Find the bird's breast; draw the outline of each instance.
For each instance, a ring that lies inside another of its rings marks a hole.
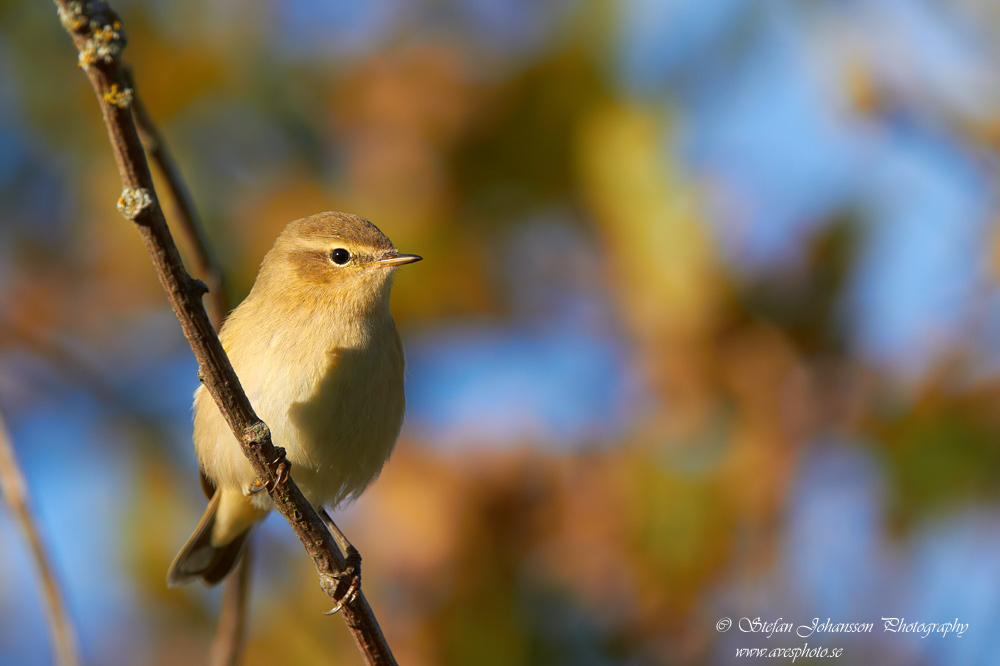
[[[401,343],[390,318],[386,325],[375,326],[346,340],[327,331],[311,331],[311,339],[288,337],[272,339],[267,349],[246,361],[251,400],[259,414],[271,428],[275,444],[284,447],[291,463],[293,477],[313,504],[333,504],[359,494],[378,474],[392,450],[401,426],[405,409],[403,389],[404,362]]]

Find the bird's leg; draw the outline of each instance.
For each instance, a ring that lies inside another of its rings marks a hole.
[[[259,477],[254,480],[249,489],[250,493],[256,493],[266,489],[269,492],[279,484],[289,479],[291,464],[287,459],[284,447],[274,447],[275,453],[275,458],[267,464],[275,476],[274,481],[269,483],[262,481]]]
[[[349,604],[356,598],[361,586],[361,555],[349,541],[325,509],[321,509],[320,516],[331,532],[338,544],[345,552],[347,565],[344,570],[331,575],[339,582],[333,596],[337,602],[336,606],[324,614],[331,615],[340,611],[345,604]]]
[[[267,486],[267,490],[270,491],[277,485],[286,482],[290,477],[291,462],[287,460],[285,448],[281,447],[275,447],[275,458],[271,461],[270,466],[275,476],[274,482]]]
[[[357,552],[342,531],[333,520],[327,509],[323,508],[320,513],[321,518],[330,530],[341,549],[346,552],[353,550]]]

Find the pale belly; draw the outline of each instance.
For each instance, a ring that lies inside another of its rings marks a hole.
[[[318,353],[291,354],[279,344],[251,353],[230,355],[256,413],[270,426],[273,444],[285,448],[293,478],[313,506],[337,504],[360,494],[378,475],[393,448],[403,420],[404,409],[402,348],[393,325],[363,347],[337,348]],[[202,469],[217,485],[240,488],[246,494],[257,477],[211,398],[202,387],[195,395],[195,446]],[[252,500],[261,509],[269,509],[271,504],[267,493],[255,493]]]

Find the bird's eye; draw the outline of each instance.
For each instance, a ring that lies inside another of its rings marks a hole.
[[[351,257],[350,253],[347,249],[341,248],[336,248],[330,253],[331,260],[338,265],[345,265],[350,261]]]

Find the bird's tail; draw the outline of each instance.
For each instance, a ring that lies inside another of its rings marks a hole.
[[[213,586],[220,582],[234,567],[242,553],[255,520],[241,521],[237,524],[237,529],[233,529],[233,515],[220,515],[224,492],[217,488],[193,533],[171,564],[167,576],[168,587],[177,587],[199,578],[208,586]],[[222,521],[227,529],[220,530],[217,526]],[[230,538],[219,532],[236,533]],[[221,514],[232,514],[232,511],[227,511],[225,506]],[[236,513],[245,513],[237,509]]]

